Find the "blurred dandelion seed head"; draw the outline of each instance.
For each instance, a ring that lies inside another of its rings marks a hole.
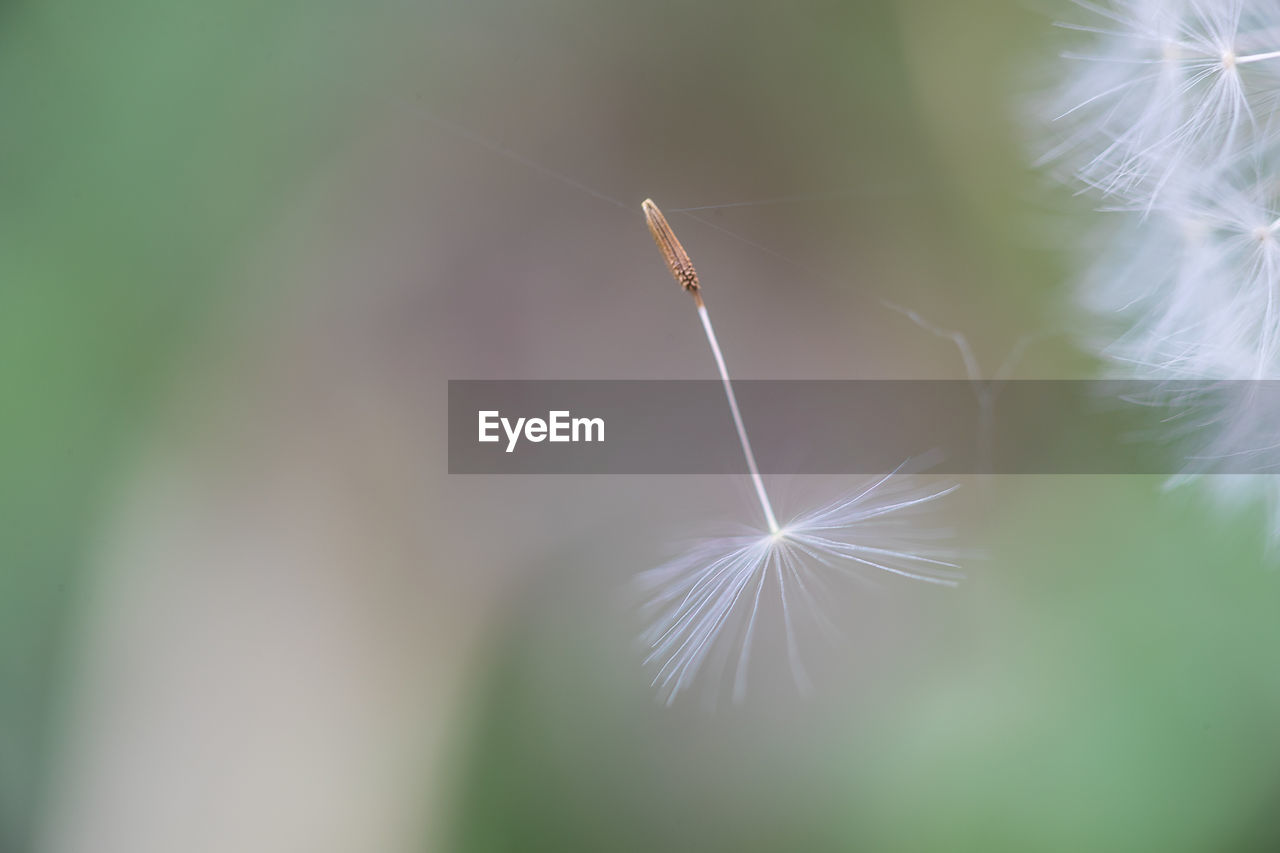
[[[1185,408],[1169,433],[1187,449],[1187,474],[1200,473],[1228,447],[1256,446],[1262,452],[1276,447],[1275,420],[1246,393],[1222,395],[1210,384],[1193,400],[1162,391],[1163,379],[1280,379],[1280,200],[1276,195],[1280,145],[1280,5],[1270,0],[1075,0],[1082,20],[1059,25],[1078,34],[1084,44],[1063,54],[1061,81],[1040,115],[1056,139],[1040,162],[1057,165],[1068,182],[1101,201],[1107,214],[1098,218],[1104,250],[1089,252],[1081,295],[1098,326],[1086,336],[1121,376],[1152,380],[1152,402]],[[1280,484],[1268,477],[1247,490],[1262,491],[1271,507],[1280,507]],[[1216,485],[1216,494],[1243,490],[1247,478],[1235,477]],[[1280,512],[1272,511],[1271,537],[1280,543]]]
[[[1064,53],[1067,76],[1047,102],[1044,113],[1057,142],[1041,160],[1065,166],[1074,181],[1105,196],[1154,202],[1184,175],[1219,168],[1224,155],[1275,139],[1266,111],[1275,104],[1276,87],[1280,80],[1280,33],[1275,28],[1273,5],[1242,0],[1119,0],[1106,4],[1077,0],[1085,20],[1059,22],[1059,26],[1085,35],[1088,44]]]

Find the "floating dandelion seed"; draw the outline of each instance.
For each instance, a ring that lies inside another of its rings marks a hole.
[[[642,206],[651,232],[677,282],[692,294],[725,391],[737,433],[767,528],[739,535],[704,540],[667,564],[639,575],[638,582],[647,599],[652,622],[641,638],[648,649],[646,664],[657,669],[653,682],[670,705],[707,665],[723,673],[735,657],[732,696],[739,702],[745,693],[749,657],[758,626],[766,587],[776,585],[787,643],[787,658],[798,689],[805,693],[811,685],[801,657],[797,622],[803,613],[830,639],[839,633],[827,610],[830,578],[865,578],[869,570],[953,587],[961,576],[945,550],[930,545],[946,531],[918,529],[909,524],[912,515],[926,504],[953,492],[958,485],[927,489],[905,483],[898,475],[906,464],[851,495],[779,525],[749,441],[727,368],[705,305],[695,267],[660,210],[650,199]]]

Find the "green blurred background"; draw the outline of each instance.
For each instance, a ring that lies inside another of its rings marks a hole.
[[[1257,510],[1211,511],[1200,497],[1140,477],[975,479],[952,519],[983,555],[951,594],[895,587],[849,604],[852,644],[832,660],[816,698],[800,702],[786,679],[762,683],[742,707],[657,706],[636,657],[625,583],[712,522],[751,511],[749,492],[724,478],[450,478],[445,465],[445,382],[451,378],[707,378],[714,375],[694,318],[655,254],[638,209],[646,195],[673,209],[814,194],[809,201],[724,208],[672,220],[698,264],[732,368],[743,378],[963,377],[954,348],[882,306],[888,298],[968,336],[988,371],[1023,337],[1036,334],[1018,376],[1085,377],[1094,370],[1067,338],[1088,333],[1071,309],[1071,261],[1089,212],[1024,166],[1034,152],[1019,106],[1054,69],[1053,12],[1008,0],[749,3],[611,2],[65,2],[0,7],[0,840],[0,851],[347,850],[1274,850],[1280,776],[1278,579]]]

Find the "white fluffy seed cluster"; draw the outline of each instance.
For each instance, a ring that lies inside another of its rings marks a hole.
[[[1054,141],[1044,161],[1099,204],[1100,245],[1092,246],[1081,299],[1106,332],[1097,347],[1121,376],[1143,379],[1280,379],[1280,60],[1280,2],[1266,0],[1077,0],[1077,20],[1059,24],[1079,35],[1077,47],[1063,56],[1058,85],[1044,113]],[[1280,411],[1253,405],[1214,413],[1196,433],[1198,459],[1211,460],[1229,435],[1232,454],[1249,445],[1274,452],[1280,437]],[[1276,483],[1254,484],[1280,496]],[[1271,529],[1280,538],[1279,512]]]

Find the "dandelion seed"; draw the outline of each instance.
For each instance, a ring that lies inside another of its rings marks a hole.
[[[1215,169],[1226,159],[1274,140],[1274,127],[1259,118],[1259,108],[1274,104],[1280,69],[1280,31],[1276,30],[1272,6],[1238,0],[1117,0],[1107,5],[1077,0],[1077,5],[1093,14],[1097,24],[1059,24],[1065,28],[1090,34],[1094,42],[1086,51],[1063,54],[1076,67],[1048,109],[1053,126],[1060,131],[1060,141],[1043,160],[1065,162],[1082,183],[1107,196],[1154,202],[1179,176]]]
[[[676,281],[692,294],[728,400],[738,438],[765,521],[765,529],[703,541],[665,565],[641,574],[637,582],[647,599],[646,611],[652,621],[641,637],[648,651],[645,663],[656,671],[653,683],[669,704],[709,666],[721,674],[733,663],[732,696],[736,702],[744,698],[752,646],[757,637],[766,588],[776,592],[781,609],[787,659],[798,691],[807,692],[812,685],[803,663],[800,634],[802,617],[830,640],[840,634],[830,614],[831,582],[840,578],[867,579],[868,574],[881,573],[952,587],[961,577],[948,551],[934,545],[947,531],[914,528],[909,522],[922,507],[953,492],[958,485],[924,489],[900,478],[901,467],[855,493],[780,525],[765,489],[692,262],[659,208],[649,199],[642,206],[649,228]]]

